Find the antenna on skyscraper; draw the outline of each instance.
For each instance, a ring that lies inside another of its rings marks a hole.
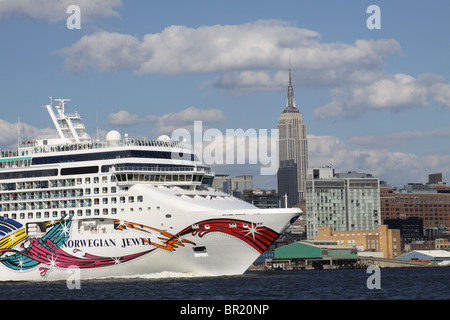
[[[289,58],[289,86],[292,86],[291,77],[291,63]]]

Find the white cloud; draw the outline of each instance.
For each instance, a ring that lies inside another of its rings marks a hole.
[[[18,14],[28,16],[35,19],[42,19],[52,23],[65,20],[71,15],[67,13],[67,8],[72,5],[78,5],[80,8],[82,21],[87,21],[94,18],[103,17],[119,16],[118,12],[114,10],[114,8],[122,5],[122,0],[0,0],[0,18]]]
[[[151,115],[149,115],[145,117],[141,117],[137,115],[133,114],[131,114],[127,111],[125,110],[121,110],[121,111],[111,114],[108,115],[108,120],[111,125],[124,126],[130,126],[138,124],[145,123],[153,122],[158,120],[158,117]]]
[[[73,71],[81,71],[93,66],[101,72],[113,72],[128,69],[134,70],[139,67],[141,61],[144,54],[139,40],[132,36],[117,33],[101,32],[97,32],[90,36],[88,35],[83,36],[80,40],[69,48],[62,49],[58,53],[67,57],[66,62],[66,67]]]
[[[405,74],[392,74],[377,72],[363,74],[361,70],[353,73],[352,82],[346,82],[334,89],[331,93],[332,101],[320,107],[315,109],[315,117],[319,119],[331,118],[335,118],[339,116],[348,117],[356,117],[365,112],[383,109],[396,110],[400,110],[421,107],[427,107],[429,104],[427,99],[431,97],[445,108],[450,110],[450,83],[446,83],[442,77],[430,74],[422,75],[416,78]]]
[[[45,129],[39,129],[24,123],[11,123],[4,120],[0,119],[0,145],[4,148],[9,148],[16,149],[17,147],[18,136],[20,130],[20,137],[22,141],[31,141],[41,136],[53,135],[57,135],[56,130],[47,128]]]
[[[164,125],[175,126],[180,126],[192,123],[194,121],[202,121],[210,123],[213,122],[220,122],[225,120],[225,118],[222,111],[217,109],[206,109],[202,110],[192,106],[177,113],[171,113],[163,115],[160,119]]]
[[[138,38],[127,35],[101,32],[86,36],[72,46],[61,51],[62,55],[66,57],[66,62],[69,69],[82,70],[90,67],[102,71],[127,69],[140,74],[162,73],[169,74],[233,71],[271,70],[286,69],[290,60],[295,69],[313,70],[318,72],[338,68],[348,68],[353,69],[359,67],[371,68],[383,65],[385,57],[401,49],[396,40],[358,40],[354,44],[332,43],[321,43],[320,34],[315,31],[299,28],[282,21],[266,20],[239,25],[218,25],[193,28],[173,25],[166,28],[159,33],[145,35],[141,42]],[[115,52],[118,47],[128,52],[133,52],[132,57]],[[100,59],[106,59],[110,65],[108,70]],[[115,43],[120,41],[120,47]]]
[[[205,123],[212,123],[225,121],[225,117],[222,111],[217,109],[199,109],[192,106],[178,112],[165,114],[161,116],[151,115],[141,116],[134,114],[130,114],[128,111],[124,110],[108,115],[109,124],[117,126],[132,126],[138,124],[154,122],[156,125],[153,130],[153,134],[157,135],[162,134],[166,134],[170,135],[173,131],[180,128],[184,128],[190,130],[191,132],[195,121],[201,121]]]
[[[335,168],[337,172],[356,171],[370,173],[394,186],[402,186],[410,182],[426,182],[428,173],[442,172],[444,176],[450,176],[450,154],[443,154],[420,156],[411,153],[393,152],[382,148],[378,149],[362,148],[354,149],[337,138],[332,136],[324,136],[308,135],[309,149],[309,167],[317,167],[331,165]]]
[[[253,91],[285,90],[287,82],[287,68],[290,62],[294,70],[294,86],[331,88],[331,101],[315,109],[315,116],[319,119],[342,117],[355,117],[367,111],[382,110],[403,110],[408,108],[427,107],[430,98],[450,110],[450,83],[438,75],[427,74],[416,77],[404,73],[390,74],[383,70],[387,57],[401,51],[400,44],[394,39],[358,40],[351,44],[335,42],[323,43],[318,32],[299,28],[283,21],[273,20],[266,20],[238,25],[225,25],[203,26],[196,28],[173,25],[166,28],[159,33],[146,34],[140,39],[134,36],[120,33],[100,32],[84,36],[70,47],[63,48],[57,53],[65,58],[66,67],[72,71],[81,71],[93,69],[103,72],[114,72],[126,70],[139,74],[153,74],[220,73],[216,78],[205,83],[228,92],[237,94]]]
[[[382,136],[360,136],[351,138],[349,142],[359,147],[384,148],[395,146],[397,146],[401,144],[414,139],[414,140],[430,138],[436,139],[437,138],[450,138],[450,127],[445,127],[429,130],[423,130],[409,131],[394,133]]]

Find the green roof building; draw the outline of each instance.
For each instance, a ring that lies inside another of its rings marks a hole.
[[[295,242],[291,244],[275,249],[275,259],[319,259],[323,258],[344,259],[350,259],[357,258],[357,248],[350,246],[337,245],[337,242],[332,241],[314,240],[302,240],[304,241]]]

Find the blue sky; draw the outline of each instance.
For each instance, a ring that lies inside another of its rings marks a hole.
[[[288,66],[291,61],[296,103],[304,117],[309,137],[309,166],[333,165],[337,171],[359,171],[371,173],[394,186],[401,186],[409,182],[426,182],[428,173],[442,172],[445,182],[450,176],[450,62],[450,26],[448,1],[283,1],[231,1],[21,0],[0,0],[0,102],[3,110],[0,115],[0,144],[4,149],[15,144],[19,116],[24,138],[32,139],[36,135],[49,133],[52,125],[46,111],[41,106],[49,103],[49,96],[73,99],[68,106],[81,112],[90,135],[95,135],[97,119],[102,134],[114,128],[131,136],[155,137],[161,134],[170,134],[175,128],[192,126],[194,120],[202,120],[205,127],[220,129],[274,129],[286,102]],[[214,168],[219,173],[255,175],[255,187],[275,188],[275,176],[258,177],[258,166],[225,165]],[[370,30],[366,27],[367,7],[374,4],[381,8],[381,30]],[[71,30],[66,27],[67,6],[77,4],[81,11],[81,30]]]

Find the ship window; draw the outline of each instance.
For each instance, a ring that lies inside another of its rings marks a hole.
[[[108,210],[109,209],[105,208],[103,210],[103,215],[108,215]]]
[[[129,203],[134,203],[134,196],[130,196],[129,199]]]
[[[31,212],[28,213],[28,218],[31,219],[33,218],[33,213]]]
[[[117,214],[117,209],[116,208],[112,208],[111,210],[111,214],[113,215]]]
[[[45,211],[47,212],[44,212],[44,216],[45,218],[49,218],[49,212]]]
[[[130,158],[147,158],[168,159],[172,159],[172,152],[153,151],[133,150],[124,150],[126,151],[106,152],[97,153],[79,154],[63,156],[35,157],[31,160],[33,165],[43,164],[60,163],[68,162],[89,161],[105,160],[109,159]],[[194,161],[198,158],[193,154],[183,154],[183,159]],[[177,156],[176,159],[180,159]]]
[[[47,170],[42,170],[30,171],[16,172],[2,173],[0,174],[0,178],[1,180],[6,179],[10,179],[31,178],[42,177],[57,176],[58,174],[58,170],[56,169],[51,169]]]
[[[108,198],[103,198],[103,204],[108,204]]]
[[[137,201],[139,202],[143,202],[143,196],[138,196]]]
[[[58,211],[57,213],[57,211],[53,211],[52,213],[52,217],[56,218],[57,216]]]
[[[89,174],[98,173],[99,169],[99,167],[97,166],[90,166],[88,167],[83,167],[65,168],[61,169],[61,175],[76,175]]]
[[[86,209],[86,216],[90,216],[91,214],[91,210],[90,209]]]
[[[77,210],[77,216],[82,216],[82,210]]]
[[[199,247],[193,247],[194,255],[196,258],[207,257],[208,255],[206,247],[203,246]]]
[[[103,194],[109,193],[108,192],[108,188],[106,187],[105,186],[102,190]]]
[[[117,191],[116,187],[111,187],[111,193],[116,193],[117,192],[116,189]]]
[[[94,211],[94,215],[97,215],[95,216],[99,215],[99,209],[95,209]]]
[[[115,197],[111,198],[111,202],[112,204],[116,204],[117,203],[117,199],[118,198]]]
[[[99,188],[94,188],[94,194],[99,194]]]
[[[86,184],[90,184],[90,180],[91,182],[90,178],[85,178],[85,182]]]
[[[206,253],[207,251],[205,246],[200,246],[202,247],[195,247],[193,248],[194,252],[199,253]]]

